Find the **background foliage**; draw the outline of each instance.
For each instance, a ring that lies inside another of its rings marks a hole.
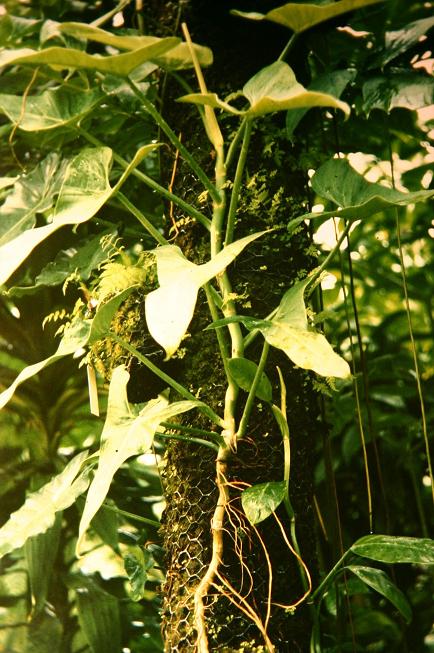
[[[433,300],[433,204],[415,201],[405,207],[387,208],[381,202],[367,213],[347,198],[332,202],[335,190],[317,176],[311,183],[312,212],[335,211],[336,205],[352,207],[352,218],[361,217],[326,269],[334,275],[313,298],[316,319],[353,367],[354,382],[341,381],[337,391],[324,381],[315,381],[328,434],[318,437],[315,474],[320,570],[325,576],[339,557],[371,528],[366,483],[367,464],[372,498],[372,530],[379,534],[432,538],[432,492],[425,435],[432,429],[434,415]],[[114,64],[113,70],[83,69],[69,80],[67,70],[47,67],[42,61],[38,68],[14,65],[1,68],[1,171],[0,245],[7,241],[16,224],[42,227],[51,208],[57,204],[66,163],[100,140],[118,155],[110,172],[101,152],[102,203],[95,219],[53,231],[10,278],[0,301],[1,390],[8,387],[23,368],[53,354],[53,338],[61,323],[76,313],[92,317],[92,297],[101,300],[144,278],[155,285],[152,268],[144,265],[143,251],[154,246],[122,199],[126,196],[158,230],[166,227],[162,200],[131,174],[119,195],[109,195],[124,171],[121,157],[131,162],[134,153],[159,138],[156,126]],[[61,514],[44,536],[34,536],[2,558],[0,584],[0,651],[28,653],[132,650],[136,653],[161,651],[158,587],[164,574],[157,528],[163,497],[157,465],[164,450],[164,437],[156,438],[154,453],[132,458],[114,474],[107,501],[94,519],[79,560],[74,553],[84,501],[79,498]],[[427,39],[434,24],[431,3],[392,0],[316,25],[309,24],[297,40],[296,74],[306,88],[336,95],[352,107],[346,123],[330,109],[298,110],[287,113],[288,149],[296,139],[310,153],[299,159],[307,177],[334,155],[344,156],[369,180],[407,192],[433,189],[433,58]],[[27,495],[61,472],[75,454],[97,447],[103,424],[89,413],[85,366],[67,356],[21,385],[0,415],[1,523],[22,505]],[[384,566],[382,558],[357,549],[352,552],[363,557],[328,587],[320,611],[321,651],[361,650],[422,652],[434,650],[433,607],[434,577],[420,552],[405,558],[411,565]],[[103,13],[100,4],[48,0],[37,4],[6,2],[0,18],[0,65],[7,51],[65,46],[84,54],[85,44],[72,30],[60,30],[57,20],[89,23]],[[346,225],[326,215],[311,221],[314,242],[322,261]],[[132,65],[134,82],[149,100],[155,100],[160,79],[153,62]],[[114,32],[133,36],[140,33],[140,16],[135,16],[132,4],[124,10],[125,23]],[[143,159],[140,170],[159,182],[159,152],[153,150]],[[88,42],[87,52],[116,54],[116,47]],[[132,345],[142,336],[139,323],[125,325]],[[79,160],[76,167],[93,178],[96,162]],[[100,369],[110,367],[110,356],[94,350]],[[99,387],[103,412],[108,388]],[[126,301],[133,305],[139,301],[133,293]],[[23,97],[31,110],[23,113]]]

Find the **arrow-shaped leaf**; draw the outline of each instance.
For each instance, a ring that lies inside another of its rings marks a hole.
[[[59,47],[51,47],[38,51],[27,48],[12,50],[3,50],[0,54],[0,67],[8,65],[48,65],[56,69],[90,69],[98,72],[107,73],[124,77],[129,75],[136,67],[161,56],[179,44],[179,39],[174,37],[167,37],[135,50],[117,55],[102,56],[89,54],[79,50]]]
[[[320,106],[338,108],[348,115],[351,110],[347,104],[329,94],[317,91],[309,91],[297,82],[294,72],[285,62],[277,61],[261,70],[244,85],[242,93],[251,105],[247,110],[239,110],[219,98],[215,93],[191,94],[181,97],[179,101],[211,106],[237,115],[251,118],[273,112],[292,109],[309,108]]]
[[[50,130],[70,124],[75,124],[100,104],[105,95],[97,89],[83,90],[71,89],[67,87],[60,87],[55,89],[49,89],[38,95],[30,96],[25,99],[21,96],[0,94],[0,109],[8,118],[12,122],[24,131],[33,131]]]
[[[254,20],[268,20],[282,25],[289,28],[295,32],[300,33],[316,25],[348,12],[374,4],[381,2],[383,0],[340,0],[336,2],[330,2],[325,4],[303,3],[287,3],[264,14],[256,12],[244,12],[236,10],[232,11],[235,15]]]
[[[167,399],[161,396],[148,402],[138,413],[130,409],[127,396],[127,384],[130,376],[125,366],[120,365],[113,372],[109,390],[107,416],[101,436],[101,447],[99,457],[99,463],[87,495],[86,502],[79,528],[79,536],[77,544],[77,553],[81,548],[83,539],[92,519],[101,506],[107,494],[114,475],[121,465],[130,457],[148,451],[152,444],[155,432],[160,422],[173,416],[192,409],[197,406],[199,402],[193,401],[182,401],[173,403],[169,407]]]
[[[150,144],[139,149],[134,158],[113,188],[109,184],[109,175],[112,159],[112,149],[105,147],[84,149],[71,161],[66,171],[65,176],[50,223],[45,226],[29,229],[0,247],[0,285],[4,284],[38,244],[63,226],[80,224],[92,218],[97,212],[121,186],[131,172],[149,152],[156,148],[159,144]]]
[[[434,540],[426,538],[418,538],[397,536],[377,535],[368,535],[357,540],[351,547],[351,551],[357,555],[381,562],[394,564],[395,563],[434,564]]]
[[[156,43],[160,41],[157,37],[151,36],[125,35],[117,35],[92,25],[74,22],[65,22],[58,25],[59,31],[75,37],[102,43],[123,50],[136,50]],[[167,52],[152,60],[163,67],[173,70],[186,68],[193,66],[189,46],[185,43],[180,43]],[[193,44],[193,48],[201,66],[207,66],[211,65],[213,60],[212,51],[206,47]]]
[[[157,263],[157,271],[160,287],[147,295],[145,302],[146,319],[149,331],[152,336],[165,350],[168,358],[177,350],[193,316],[199,288],[224,270],[246,246],[265,232],[260,232],[248,236],[232,243],[219,252],[213,259],[202,265],[196,265],[187,260],[177,246],[167,245],[157,248],[155,252]]]
[[[406,193],[374,183],[368,181],[361,175],[355,171],[346,159],[332,159],[321,166],[311,180],[313,190],[320,196],[333,202],[340,208],[336,210],[319,213],[312,213],[306,214],[301,218],[328,217],[338,216],[346,219],[353,220],[365,218],[393,206],[402,206],[426,200],[434,196],[434,190],[424,190]]]
[[[308,329],[307,315],[304,300],[304,291],[310,280],[308,278],[302,281],[297,282],[286,292],[282,299],[276,314],[269,325],[259,327],[267,342],[273,346],[284,351],[293,362],[300,367],[314,371],[323,376],[332,376],[344,379],[350,375],[350,369],[347,362],[332,350],[331,346],[323,335]]]
[[[88,469],[81,471],[87,456],[87,452],[82,452],[72,459],[62,472],[36,492],[29,495],[21,508],[12,514],[7,522],[0,530],[0,557],[24,544],[28,538],[44,532],[54,524],[56,513],[72,505],[78,496],[86,490],[89,484]]]

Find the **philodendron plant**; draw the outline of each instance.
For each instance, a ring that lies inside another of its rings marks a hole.
[[[74,356],[93,366],[87,352],[100,341],[112,341],[136,358],[181,398],[170,403],[166,392],[143,404],[130,404],[127,397],[128,369],[121,364],[111,374],[106,417],[97,451],[79,453],[49,482],[29,497],[0,530],[0,555],[5,555],[54,526],[56,516],[85,494],[76,550],[77,556],[82,554],[83,540],[91,521],[106,500],[112,478],[126,460],[151,450],[155,435],[178,438],[215,450],[218,499],[212,521],[212,558],[196,589],[194,622],[199,653],[208,651],[205,601],[224,560],[223,535],[231,496],[226,480],[227,463],[247,431],[255,401],[265,402],[274,415],[284,443],[284,476],[281,481],[255,485],[242,492],[242,506],[252,525],[264,520],[283,503],[291,520],[295,519],[288,492],[290,469],[290,436],[284,404],[274,405],[266,367],[270,346],[282,351],[296,366],[326,378],[351,379],[350,365],[314,326],[306,302],[354,223],[392,205],[405,205],[427,199],[434,191],[404,193],[365,181],[346,160],[331,159],[311,179],[313,191],[337,207],[327,212],[302,214],[287,225],[290,234],[303,222],[338,214],[347,224],[336,245],[321,265],[303,279],[291,280],[271,315],[239,315],[227,267],[255,240],[267,238],[267,230],[236,238],[236,215],[244,187],[245,167],[252,131],[265,115],[283,110],[297,116],[313,107],[327,107],[348,115],[351,107],[330,93],[301,86],[289,65],[281,59],[257,72],[237,95],[244,100],[243,109],[207,90],[202,70],[213,61],[210,49],[192,43],[184,25],[185,40],[136,35],[118,35],[94,25],[34,21],[28,28],[39,38],[39,47],[2,49],[0,67],[14,75],[30,76],[29,87],[24,94],[0,93],[0,111],[10,123],[10,134],[35,134],[54,143],[78,139],[81,144],[72,155],[62,156],[59,146],[19,177],[1,177],[0,184],[6,197],[0,209],[0,283],[7,294],[8,281],[55,232],[100,219],[100,210],[114,200],[132,214],[146,237],[155,241],[146,254],[156,268],[156,284],[145,298],[146,329],[170,360],[179,350],[194,317],[199,289],[204,289],[209,309],[209,328],[215,332],[226,379],[225,403],[219,414],[110,327],[121,305],[146,280],[147,270],[136,265],[119,277],[110,292],[90,297],[88,305],[75,310],[62,332],[60,342],[54,354],[21,370],[11,385],[0,394],[0,408],[6,405],[20,385],[63,357]],[[145,143],[127,159],[96,136],[89,125],[105,110],[114,94],[134,96],[138,110],[154,121],[169,142],[189,166],[212,201],[212,219],[161,184],[147,171],[161,143]],[[178,72],[193,66],[201,92],[184,94],[179,101],[198,105],[206,135],[215,151],[215,175],[211,179],[159,111],[152,81],[157,71]],[[177,246],[168,241],[154,222],[122,190],[130,175],[163,199],[176,205],[201,227],[208,240],[208,259],[197,265]],[[414,542],[370,536],[353,545],[332,573],[339,574],[350,555],[379,561],[434,563],[434,547],[427,540],[419,550]],[[318,6],[286,5],[272,16],[249,15],[256,20],[265,18],[283,23],[305,11],[305,22],[287,23],[296,33],[349,9],[372,4],[373,0],[354,2],[341,0],[323,17]],[[391,601],[408,619],[408,605],[384,573],[365,566],[349,565],[345,568]],[[181,432],[170,419],[187,411],[199,411],[208,419],[210,429],[199,434]],[[311,579],[293,532],[290,547],[299,562],[305,593],[295,606],[312,595]],[[88,268],[90,253],[80,260],[72,258],[61,281]],[[240,121],[235,136],[229,141],[222,128],[221,111]],[[261,619],[252,610],[246,612],[261,631],[267,651],[275,650]],[[255,338],[262,340],[260,361],[249,359],[245,344]],[[331,575],[313,593],[321,600],[329,585]],[[238,155],[234,178],[228,179],[227,163]],[[93,42],[104,46],[104,55],[86,53]],[[40,76],[44,83],[37,94],[27,92]],[[17,30],[24,28],[18,18],[6,17]],[[104,253],[93,262],[95,271],[104,261]],[[318,633],[314,631],[313,650],[318,650]],[[245,401],[239,390],[248,392]]]

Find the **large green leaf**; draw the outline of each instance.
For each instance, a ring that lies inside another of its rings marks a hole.
[[[314,26],[330,19],[351,11],[381,2],[383,0],[341,0],[324,4],[304,3],[288,3],[272,10],[265,14],[254,12],[233,11],[234,14],[254,20],[268,20],[282,25],[289,28],[295,32],[300,33]]]
[[[228,362],[229,372],[239,387],[248,393],[254,380],[258,367],[253,361],[240,357],[230,358]],[[264,372],[262,374],[256,389],[256,397],[265,401],[270,402],[272,397],[272,387],[270,381]]]
[[[44,532],[54,524],[56,513],[67,508],[75,502],[76,498],[86,490],[89,484],[88,469],[81,470],[87,458],[87,452],[82,452],[73,458],[61,473],[56,476],[38,491],[29,495],[21,508],[12,514],[7,522],[0,530],[0,557],[22,546],[28,538]]]
[[[322,376],[344,378],[350,376],[350,369],[348,364],[344,359],[334,352],[324,335],[308,329],[307,315],[304,300],[304,291],[309,282],[309,278],[302,281],[297,282],[286,292],[282,299],[276,314],[268,325],[259,327],[267,342],[271,345],[284,351],[293,362],[300,367],[314,371]]]
[[[117,35],[92,25],[87,25],[82,23],[70,22],[67,22],[58,24],[59,31],[75,37],[93,41],[105,44],[121,50],[136,50],[157,43],[160,39],[153,36],[125,35]],[[163,67],[173,70],[180,69],[193,66],[189,46],[185,43],[180,43],[164,54],[152,59],[157,63]],[[193,44],[193,48],[201,66],[207,66],[211,65],[213,60],[212,51],[206,47]]]
[[[351,110],[347,104],[328,94],[316,91],[309,91],[297,82],[294,72],[285,62],[277,61],[261,70],[244,85],[242,93],[246,98],[251,106],[245,110],[237,109],[228,103],[221,100],[215,93],[191,94],[181,97],[180,101],[212,106],[234,114],[251,118],[276,111],[322,106],[338,108],[348,115]]]
[[[260,232],[248,236],[232,243],[219,252],[213,259],[202,265],[196,265],[187,260],[177,246],[168,245],[157,248],[155,252],[157,263],[157,270],[160,287],[147,295],[145,302],[146,319],[149,331],[152,336],[165,350],[168,359],[177,350],[193,316],[199,288],[224,270],[248,244],[266,232]]]
[[[357,555],[381,562],[392,563],[434,564],[434,539],[380,535],[368,535],[356,541],[351,547],[351,551]]]
[[[114,187],[110,186],[109,175],[112,159],[112,149],[104,147],[84,149],[72,159],[66,171],[65,176],[50,223],[43,226],[27,230],[0,247],[0,285],[4,284],[13,273],[29,255],[35,247],[60,228],[66,225],[76,225],[85,222],[94,216],[97,212],[122,185],[131,172],[149,152],[156,148],[158,144],[150,144],[139,149],[135,156]]]
[[[0,209],[0,248],[5,243],[15,238],[24,231],[30,228],[35,224],[37,214],[41,214],[52,208],[56,195],[59,191],[64,178],[67,162],[61,159],[57,153],[51,153],[36,166],[31,172],[19,178]],[[3,260],[3,255],[0,259],[0,270]]]
[[[404,618],[407,623],[411,622],[412,612],[411,607],[405,596],[399,588],[391,581],[389,577],[384,571],[370,567],[355,565],[351,565],[344,568],[349,570],[364,583],[386,598],[397,608]]]
[[[79,625],[84,633],[92,653],[119,653],[122,649],[122,633],[119,602],[117,598],[101,589],[90,577],[76,577],[72,583],[76,594]]]
[[[376,76],[367,80],[363,86],[363,109],[368,115],[374,109],[379,109],[383,111],[388,112],[395,108],[405,108],[411,110],[415,110],[434,104],[434,80],[429,76],[412,72],[408,73],[393,73],[389,72],[387,76]]]
[[[339,98],[348,84],[355,78],[357,73],[355,70],[343,69],[324,74],[316,78],[307,89],[309,92],[314,91],[319,91],[323,93],[328,94],[336,98]],[[289,110],[286,117],[286,129],[288,138],[291,138],[296,127],[308,110],[308,108],[297,109]]]
[[[24,99],[23,96],[0,94],[0,109],[8,118],[12,122],[24,131],[34,132],[44,130],[49,130],[77,123],[100,104],[105,96],[99,89],[79,90],[62,86],[57,88],[44,91],[41,95],[32,95]]]
[[[125,366],[121,365],[114,369],[109,389],[107,416],[101,436],[101,446],[99,454],[99,463],[87,494],[86,501],[79,528],[79,535],[77,545],[77,554],[81,550],[84,536],[94,516],[101,506],[107,494],[114,475],[121,465],[130,457],[148,451],[152,444],[155,432],[160,422],[177,414],[190,410],[199,404],[195,401],[181,401],[168,405],[168,400],[162,396],[149,402],[141,409],[130,408],[127,396],[127,384],[130,376]]]
[[[253,524],[261,522],[273,513],[284,499],[286,492],[286,481],[277,481],[258,484],[244,490],[241,496],[242,507],[249,521]]]
[[[412,203],[423,201],[434,196],[434,190],[425,190],[406,193],[377,184],[369,182],[361,175],[355,171],[346,159],[332,159],[321,166],[312,178],[312,187],[316,194],[336,204],[340,209],[318,213],[305,214],[302,218],[329,217],[337,216],[351,220],[355,220],[368,217],[393,206],[405,206]]]
[[[8,65],[48,65],[57,70],[66,69],[89,69],[103,73],[108,73],[120,76],[127,76],[136,68],[146,62],[161,56],[179,44],[179,39],[174,37],[167,37],[151,43],[133,51],[120,54],[107,56],[93,55],[74,49],[58,47],[51,47],[38,51],[27,48],[12,50],[3,50],[0,54],[0,67]]]

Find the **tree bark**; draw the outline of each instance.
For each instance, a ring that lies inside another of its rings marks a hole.
[[[227,464],[226,477],[229,484],[231,507],[224,524],[224,547],[221,574],[237,592],[238,596],[217,577],[204,603],[209,650],[225,652],[265,651],[264,638],[256,624],[242,612],[243,596],[264,624],[266,620],[271,565],[273,580],[268,635],[277,652],[309,652],[310,616],[305,603],[292,613],[274,604],[293,604],[304,594],[299,565],[286,544],[278,522],[272,517],[252,529],[241,512],[240,491],[248,484],[283,480],[282,436],[268,406],[259,404],[251,418],[248,432]],[[236,238],[264,229],[279,228],[256,242],[232,264],[229,272],[242,314],[264,317],[275,308],[287,288],[310,269],[314,262],[309,250],[310,238],[305,228],[290,238],[285,226],[308,208],[307,178],[299,167],[300,151],[292,149],[284,134],[284,115],[262,119],[254,129],[246,170],[249,181],[244,188],[237,217]],[[166,556],[166,580],[163,592],[163,630],[166,652],[187,653],[196,650],[197,633],[194,624],[194,592],[206,572],[211,558],[211,521],[218,497],[215,455],[208,449],[173,441],[168,445],[163,480],[167,505],[163,517],[162,535]],[[161,2],[147,3],[144,18],[147,32],[169,35],[185,20],[195,42],[212,47],[215,63],[205,74],[209,90],[224,96],[238,89],[262,67],[274,61],[285,44],[287,33],[277,27],[245,23],[229,15],[230,4],[195,1],[179,3]],[[316,561],[313,511],[312,456],[319,418],[317,402],[307,373],[295,369],[284,355],[272,350],[267,370],[273,385],[273,402],[280,405],[280,387],[276,367],[281,368],[287,389],[287,410],[291,442],[291,501],[295,511],[297,537],[304,562],[315,578]],[[191,325],[180,370],[180,381],[221,414],[224,400],[225,380],[214,332],[202,331],[210,321],[204,299],[200,296],[199,311]],[[174,104],[173,100],[183,92],[169,77],[163,81],[165,118],[182,136],[182,140],[211,176],[213,168],[213,153],[194,106]],[[190,260],[200,264],[209,257],[203,229],[175,210],[178,229],[176,242]],[[181,159],[177,164],[174,191],[204,211],[199,199],[202,189]],[[248,358],[258,361],[262,342],[258,339],[247,351]],[[162,161],[168,183],[174,163],[174,151]],[[288,517],[280,509],[277,516],[288,534]],[[235,122],[226,119],[223,125],[226,132],[236,128]],[[209,423],[200,420],[191,425],[210,429]],[[238,405],[243,405],[247,396],[241,392]],[[262,3],[259,9],[268,10],[273,3]],[[190,83],[197,88],[192,74]]]

